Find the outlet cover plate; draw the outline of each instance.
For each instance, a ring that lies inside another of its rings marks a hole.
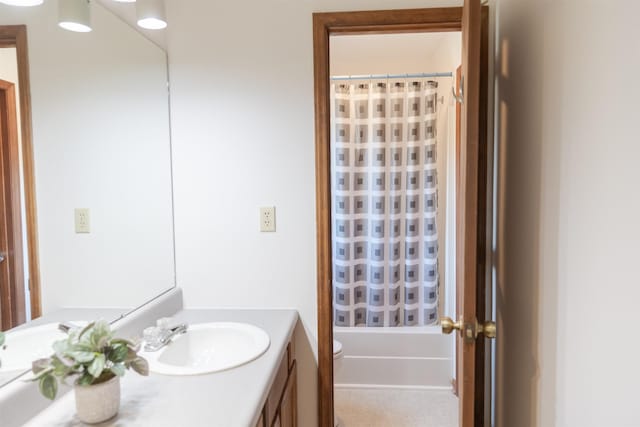
[[[275,215],[275,207],[260,207],[260,232],[276,232]]]
[[[90,233],[90,214],[88,208],[76,208],[74,212],[75,224],[75,233]]]

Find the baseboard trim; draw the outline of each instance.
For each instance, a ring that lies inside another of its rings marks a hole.
[[[441,391],[451,391],[453,394],[453,390],[451,386],[431,386],[409,385],[396,385],[374,384],[345,384],[337,383],[333,386],[337,389],[367,389],[394,390],[392,389],[401,390],[413,390],[422,391],[426,390]]]

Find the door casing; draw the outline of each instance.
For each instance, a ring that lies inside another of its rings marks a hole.
[[[24,274],[23,237],[22,232],[19,151],[18,126],[16,95],[16,89],[14,83],[0,79],[0,210],[3,214],[0,218],[0,251],[5,258],[0,263],[0,330],[6,330],[16,326],[26,321]]]
[[[433,32],[462,31],[463,8],[430,8],[426,9],[411,9],[324,13],[313,13],[314,74],[315,126],[316,194],[317,284],[318,314],[318,390],[319,400],[318,411],[319,427],[332,427],[334,422],[333,387],[333,350],[331,216],[330,148],[329,41],[330,35],[385,34],[416,32]],[[488,12],[485,6],[482,15],[483,22],[481,71],[480,80],[480,117],[481,125],[479,141],[481,147],[486,147],[487,141],[487,57]],[[487,191],[486,169],[479,171],[479,187],[478,225],[483,226],[486,220],[485,202]],[[475,366],[476,376],[476,396],[484,396],[485,385],[484,366],[484,345],[476,345],[476,355],[482,358]],[[477,412],[482,408],[482,413],[475,412],[473,425],[484,426],[484,398],[474,405]],[[479,283],[477,306],[477,313],[485,313],[484,283]],[[487,149],[480,148],[480,163],[486,164]],[[486,232],[485,227],[478,231]]]
[[[37,217],[34,156],[33,152],[30,84],[28,52],[27,29],[26,25],[12,25],[8,26],[0,26],[0,47],[12,47],[16,48],[18,75],[18,82],[20,87],[18,100],[20,107],[20,129],[22,149],[22,161],[24,192],[24,201],[26,213],[26,233],[28,253],[30,304],[32,318],[40,317],[42,313],[38,244]]]

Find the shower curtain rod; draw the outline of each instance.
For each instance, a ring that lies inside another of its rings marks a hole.
[[[377,79],[390,79],[413,78],[425,78],[448,77],[453,77],[453,72],[437,72],[435,73],[427,73],[405,74],[377,74],[365,75],[331,76],[329,80],[354,80]]]

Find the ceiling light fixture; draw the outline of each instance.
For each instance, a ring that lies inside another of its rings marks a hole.
[[[154,30],[167,28],[167,24],[165,10],[165,5],[164,0],[137,0],[136,2],[137,24],[142,28]]]
[[[88,32],[92,31],[91,24],[91,19],[90,2],[96,0],[58,0],[58,25],[64,29],[76,32]],[[137,25],[144,29],[157,30],[167,28],[165,5],[165,0],[112,0],[121,3],[135,3],[137,20]],[[0,0],[0,4],[4,4],[12,6],[35,6],[43,4],[44,0]]]
[[[58,22],[59,26],[67,30],[78,32],[89,32],[92,30],[90,20],[90,4],[89,0],[58,0]]]
[[[0,3],[13,6],[35,6],[40,5],[42,4],[44,0],[0,0]]]

